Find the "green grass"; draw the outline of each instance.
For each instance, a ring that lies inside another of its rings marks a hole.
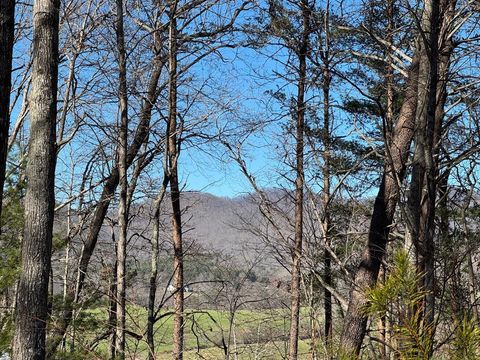
[[[286,358],[281,354],[285,354],[285,344],[282,342],[269,342],[267,343],[245,344],[240,344],[237,348],[237,357],[239,360],[262,359],[276,360]],[[188,350],[184,352],[184,360],[202,359],[215,360],[224,358],[224,354],[222,350],[218,348],[207,348],[199,351],[193,350]],[[309,350],[309,342],[300,339],[299,344],[299,359],[310,359]],[[171,359],[171,353],[157,353],[157,360],[164,360]],[[234,359],[233,353],[229,358]]]
[[[234,328],[231,330],[231,313],[224,310],[194,310],[190,309],[185,311],[185,359],[219,359],[224,358],[223,344],[227,345],[231,354],[235,352],[239,360],[248,359],[282,359],[286,351],[286,345],[289,329],[289,314],[287,310],[283,309],[251,310],[239,310],[234,313]],[[87,348],[96,335],[105,330],[108,318],[106,308],[97,308],[86,311],[84,320],[78,323],[79,328],[77,334],[77,348]],[[155,343],[157,359],[170,359],[172,350],[173,320],[172,316],[167,314],[168,309],[162,312],[163,317],[155,325]],[[127,329],[137,334],[143,335],[146,328],[147,309],[137,306],[127,306]],[[148,349],[145,339],[139,341],[132,337],[127,335],[127,359],[145,359],[148,354]],[[103,359],[108,357],[109,340],[105,339],[99,342],[91,358]],[[307,358],[309,347],[308,341],[300,340],[299,345],[300,358]],[[301,332],[305,335],[308,331],[305,312],[301,322]]]

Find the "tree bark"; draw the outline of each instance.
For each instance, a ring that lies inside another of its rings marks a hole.
[[[12,66],[12,61],[14,38],[14,24],[15,0],[0,0],[0,64],[2,64],[0,71],[0,215],[1,217],[3,194],[3,190],[5,178],[8,143],[8,138],[10,119],[10,101]]]
[[[128,136],[128,116],[127,71],[124,34],[123,13],[123,0],[116,0],[116,28],[119,82],[119,99],[120,121],[118,149],[118,164],[120,187],[120,192],[118,210],[118,228],[119,226],[117,245],[117,274],[116,278],[117,282],[116,329],[116,357],[120,360],[125,360],[125,342],[126,298],[126,260],[127,230],[128,222],[127,199],[128,184],[127,175],[127,158]]]
[[[168,139],[168,160],[170,183],[170,197],[172,208],[172,214],[171,218],[172,228],[172,238],[174,254],[173,271],[173,285],[175,289],[174,300],[174,313],[173,346],[173,358],[176,360],[183,360],[184,326],[184,299],[183,258],[183,248],[180,197],[178,174],[178,160],[180,151],[180,147],[178,139],[177,118],[177,30],[176,9],[178,1],[174,0],[170,4],[169,45],[169,102],[168,127],[167,131]]]
[[[434,308],[434,227],[436,188],[434,156],[433,152],[434,144],[436,97],[438,73],[438,35],[439,5],[438,0],[429,0],[425,2],[424,14],[422,18],[422,24],[423,41],[421,41],[421,59],[419,67],[417,113],[415,136],[415,149],[413,161],[412,177],[408,202],[411,238],[416,250],[418,273],[422,274],[419,288],[427,293],[421,305],[421,316],[425,321],[423,328],[427,329],[433,324]]]
[[[296,360],[298,355],[299,322],[301,293],[300,287],[301,267],[301,262],[303,242],[303,212],[304,190],[304,130],[306,74],[307,68],[306,61],[308,49],[309,23],[310,9],[307,1],[301,1],[300,5],[302,13],[302,40],[297,53],[299,62],[296,115],[296,162],[295,201],[295,222],[294,245],[292,253],[293,258],[291,276],[291,318],[289,338],[289,360]]]
[[[438,64],[437,98],[435,114],[435,128],[433,144],[434,148],[434,160],[436,173],[439,200],[437,208],[439,212],[439,237],[441,242],[447,242],[449,238],[449,225],[450,223],[448,205],[449,199],[449,185],[450,169],[446,169],[441,175],[440,173],[439,166],[441,150],[441,140],[444,129],[445,106],[447,99],[447,86],[450,76],[450,60],[454,47],[452,38],[447,35],[451,30],[452,20],[455,15],[456,0],[443,0],[441,4],[441,10],[445,9],[443,26],[440,30],[440,44]],[[452,311],[457,318],[461,318],[461,313],[463,306],[458,283],[457,282],[458,277],[457,260],[449,259],[445,268],[448,269],[448,273],[452,275],[450,283],[452,287]]]
[[[419,79],[419,101],[417,107],[417,126],[415,138],[416,143],[409,200],[409,208],[411,237],[415,245],[417,256],[417,267],[419,274],[422,274],[419,285],[419,290],[427,292],[420,304],[420,330],[424,336],[429,337],[433,340],[434,332],[435,296],[435,222],[438,169],[438,159],[440,147],[445,104],[447,95],[447,83],[449,74],[450,56],[453,50],[453,45],[451,39],[448,35],[451,22],[454,15],[455,1],[445,1],[441,2],[432,0],[426,3],[425,13],[422,24],[425,42],[423,46],[424,56],[419,68],[422,75]],[[443,37],[440,37],[440,25],[443,25]],[[441,45],[439,49],[439,38]]]
[[[324,262],[324,282],[329,286],[324,287],[324,306],[325,326],[324,330],[325,334],[325,343],[327,351],[329,351],[332,338],[333,323],[332,310],[332,295],[329,289],[333,285],[331,263],[331,255],[327,248],[331,248],[331,230],[330,201],[331,197],[330,190],[330,167],[331,157],[330,153],[331,149],[330,122],[330,89],[331,77],[329,65],[329,58],[328,50],[326,50],[325,67],[323,71],[323,115],[324,119],[323,124],[323,141],[324,149],[322,157],[324,162],[322,171],[323,181],[322,197],[323,219],[323,228],[325,239]]]
[[[394,107],[394,71],[393,64],[394,60],[392,55],[392,49],[387,49],[386,53],[388,61],[386,68],[385,78],[386,86],[386,94],[385,133],[387,138],[391,138],[393,132],[395,108]],[[386,11],[387,22],[387,30],[386,39],[390,44],[394,44],[395,18],[394,19],[395,5],[394,0],[388,0]],[[389,326],[387,317],[384,314],[380,319],[380,338],[383,342],[380,346],[380,356],[383,358],[389,358],[389,349],[386,344],[388,343],[387,336]],[[387,270],[385,266],[381,266],[380,271],[380,280],[383,284],[386,280]]]
[[[300,304],[301,294],[300,287],[301,265],[303,241],[303,215],[304,181],[304,168],[303,164],[304,150],[305,96],[306,79],[309,26],[310,9],[307,1],[301,1],[300,4],[302,12],[302,39],[297,53],[299,65],[298,72],[298,78],[295,139],[296,143],[295,155],[296,159],[295,202],[295,241],[292,253],[293,262],[292,267],[291,292],[290,321],[289,358],[293,360],[297,359],[298,353],[298,341],[300,318]]]
[[[30,135],[28,160],[26,168],[27,186],[25,201],[25,217],[24,236],[22,246],[22,269],[18,285],[15,315],[15,333],[13,343],[13,360],[45,359],[46,328],[48,308],[48,285],[51,263],[52,236],[55,200],[54,193],[54,185],[56,158],[56,126],[57,102],[58,56],[59,0],[36,0],[33,6],[33,51],[32,90],[30,100]]]
[[[437,134],[439,130],[439,105],[442,109],[445,103],[446,81],[442,86],[441,97],[437,97],[438,75],[438,47],[439,6],[438,0],[431,0],[426,2],[422,23],[426,44],[422,44],[421,39],[417,43],[417,49],[409,73],[409,78],[404,100],[390,146],[386,146],[390,151],[390,159],[386,159],[383,179],[375,203],[370,227],[368,244],[355,278],[349,307],[342,332],[342,345],[347,353],[358,355],[366,331],[367,319],[361,310],[367,302],[364,290],[375,285],[380,265],[399,195],[398,181],[403,181],[410,145],[415,133],[416,141],[424,144],[420,155],[424,156],[428,175],[425,182],[429,201],[424,201],[413,211],[420,211],[420,215],[411,217],[410,220],[419,219],[422,212],[422,232],[426,235],[422,240],[413,240],[422,245],[423,259],[420,266],[427,271],[423,281],[423,289],[431,289],[431,294],[426,296],[424,314],[428,314],[427,323],[432,324],[434,311],[434,260],[433,256],[434,246],[433,240],[435,196],[436,191],[435,176],[436,178],[434,152],[440,138]],[[451,53],[451,49],[443,53],[441,75],[447,78],[449,59]],[[416,188],[410,190],[418,195],[415,201],[419,200],[422,188],[416,181]],[[414,168],[412,178],[419,176]],[[423,126],[423,132],[415,131]],[[449,21],[443,21],[444,26]],[[418,73],[423,74],[419,79]],[[415,153],[420,152],[416,147]],[[427,52],[425,46],[430,47]],[[414,233],[412,239],[417,238]],[[453,1],[447,6],[452,6]]]
[[[341,337],[342,351],[348,356],[358,356],[365,335],[368,318],[363,310],[368,301],[365,291],[376,284],[382,259],[384,255],[388,236],[397,204],[400,194],[399,186],[404,178],[409,151],[414,134],[417,94],[418,59],[415,55],[408,72],[408,78],[404,94],[404,99],[391,140],[386,138],[386,152],[384,170],[379,190],[375,200],[368,236],[367,245],[363,253],[353,282],[348,309],[344,321]]]

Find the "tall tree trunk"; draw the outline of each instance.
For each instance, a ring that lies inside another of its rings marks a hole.
[[[418,94],[415,135],[415,147],[410,192],[408,201],[411,237],[416,250],[418,271],[422,275],[420,289],[427,292],[420,308],[420,314],[423,319],[423,330],[431,332],[433,324],[435,296],[434,291],[434,245],[436,182],[436,175],[433,150],[434,150],[435,114],[436,109],[438,72],[438,37],[439,15],[439,0],[427,0],[425,4],[421,27],[423,41],[420,41],[421,55],[421,60],[419,65]]]
[[[304,131],[305,105],[306,74],[307,68],[306,61],[308,49],[309,25],[310,10],[308,1],[304,0],[300,2],[302,14],[302,39],[297,54],[299,62],[297,95],[296,114],[296,167],[295,196],[295,224],[294,245],[292,253],[293,258],[291,276],[291,318],[289,338],[289,360],[296,360],[298,355],[298,346],[301,293],[300,289],[301,263],[303,240],[303,212],[304,190]]]
[[[324,97],[323,102],[324,107],[323,112],[324,116],[323,137],[324,148],[323,157],[324,162],[322,174],[323,176],[323,199],[322,203],[324,212],[323,217],[323,225],[326,247],[331,247],[331,219],[329,207],[330,203],[330,149],[331,145],[330,128],[330,118],[329,114],[330,108],[330,71],[327,66],[324,71],[323,94]],[[333,325],[332,312],[332,295],[328,287],[324,287],[324,304],[325,326],[325,343],[328,350],[331,341]],[[324,251],[324,278],[325,284],[331,287],[333,284],[332,279],[331,260],[331,254],[326,248]]]
[[[14,22],[15,0],[0,0],[0,64],[2,64],[0,71],[0,217],[1,215],[3,194],[3,190],[5,178],[7,154],[8,142],[8,136],[10,120],[10,99],[11,85],[12,59],[14,39]]]
[[[15,332],[13,344],[13,360],[45,359],[46,328],[48,307],[48,285],[51,263],[52,235],[55,199],[54,195],[56,155],[56,133],[58,56],[59,0],[36,0],[33,6],[33,49],[32,88],[30,100],[30,131],[29,150],[26,174],[28,180],[25,201],[25,222],[22,249],[22,269],[18,285],[15,315]]]
[[[126,57],[124,37],[123,12],[123,0],[116,0],[116,29],[118,60],[119,82],[119,87],[120,129],[118,148],[118,163],[120,187],[120,193],[118,211],[118,224],[119,228],[117,244],[117,292],[116,323],[116,357],[120,360],[125,360],[125,321],[126,317],[125,313],[126,309],[126,260],[127,230],[128,222],[127,199],[128,184],[127,177],[128,118],[127,81],[127,72]]]
[[[408,78],[406,87],[404,91],[404,99],[392,137],[386,139],[386,152],[384,170],[380,186],[374,205],[368,236],[367,245],[363,253],[353,282],[348,309],[344,321],[341,337],[342,350],[346,355],[355,356],[359,354],[365,333],[368,318],[363,310],[368,301],[365,291],[376,284],[382,259],[384,255],[388,236],[400,193],[399,185],[404,179],[408,155],[414,132],[417,95],[418,57],[414,56],[408,72]]]
[[[437,180],[439,173],[439,157],[443,127],[444,109],[447,96],[447,85],[449,74],[450,57],[453,50],[453,44],[450,35],[452,18],[454,17],[456,1],[436,1],[432,0],[427,2],[422,24],[425,37],[423,62],[419,65],[422,76],[419,80],[419,101],[417,109],[417,128],[415,154],[413,163],[412,182],[409,200],[409,209],[412,238],[417,250],[417,262],[418,272],[422,274],[419,289],[427,292],[420,305],[420,317],[419,322],[422,326],[421,330],[424,336],[430,338],[433,347],[435,303],[435,223]],[[432,348],[428,351],[431,355]]]
[[[386,85],[386,93],[385,134],[385,138],[391,138],[393,133],[395,108],[394,107],[394,74],[392,49],[388,48],[386,53],[388,61],[387,62],[385,77]],[[387,34],[386,38],[389,43],[393,45],[394,41],[395,21],[394,17],[395,5],[394,0],[388,0],[386,11],[387,21],[388,21],[387,28]],[[387,345],[387,329],[389,325],[387,322],[387,318],[384,314],[380,319],[380,337],[383,342],[381,345],[380,354],[383,358],[389,358],[389,355]],[[385,282],[387,270],[386,266],[381,266],[380,273],[380,281]]]
[[[433,203],[431,211],[431,223],[434,224],[434,220],[436,213],[436,209],[439,208],[443,210],[442,218],[440,221],[441,227],[440,232],[448,237],[448,190],[449,170],[447,170],[440,177],[440,159],[442,144],[442,135],[446,129],[444,124],[445,112],[445,107],[448,95],[447,86],[450,79],[450,73],[451,57],[455,46],[450,35],[453,27],[457,0],[440,0],[440,6],[441,28],[439,29],[437,71],[436,97],[434,114],[433,135],[433,157],[432,161],[433,165],[433,174],[434,178],[430,180],[435,188],[439,187],[439,197],[445,202],[439,206],[435,206],[435,198],[432,199]],[[427,300],[432,313],[429,317],[429,323],[433,324],[433,315],[435,296],[435,285],[431,283],[430,296]],[[429,234],[432,247],[434,244],[434,228],[431,228]],[[431,267],[428,271],[431,275],[434,275],[434,259],[432,256]],[[427,314],[429,310],[427,307]]]
[[[151,242],[151,267],[149,292],[147,316],[147,329],[146,336],[149,349],[148,360],[155,360],[154,328],[155,322],[155,304],[157,285],[158,265],[159,247],[160,225],[160,210],[168,183],[169,179],[167,173],[166,169],[162,187],[155,201],[154,211],[154,221],[153,232]]]
[[[331,248],[331,233],[330,198],[330,171],[331,153],[330,116],[330,88],[331,80],[330,57],[330,42],[329,19],[330,15],[329,8],[329,1],[327,1],[325,12],[324,26],[325,36],[325,42],[322,55],[324,68],[323,73],[322,91],[323,93],[323,142],[324,150],[322,155],[323,159],[323,166],[322,170],[323,182],[322,196],[323,220],[322,226],[325,239],[324,260],[324,279],[326,286],[324,290],[325,345],[328,352],[330,352],[333,326],[332,307],[332,295],[329,289],[333,284],[331,264],[331,255],[327,248]]]
[[[172,237],[174,253],[173,274],[173,285],[175,289],[174,300],[174,310],[173,349],[173,358],[176,360],[183,360],[184,326],[184,290],[183,267],[183,248],[180,197],[178,174],[178,160],[180,151],[177,121],[177,28],[176,13],[177,1],[173,0],[170,4],[169,47],[169,104],[168,127],[167,131],[168,137],[168,161],[170,181],[170,194],[172,209],[172,214],[171,218],[172,226]]]
[[[425,33],[425,38],[431,45],[427,54],[421,41],[417,41],[417,50],[409,72],[409,77],[406,95],[393,136],[389,146],[390,156],[387,160],[381,186],[375,202],[369,234],[368,248],[364,254],[355,278],[349,308],[342,333],[342,344],[346,352],[358,355],[365,334],[367,319],[366,315],[360,315],[361,308],[368,302],[363,291],[367,288],[375,285],[381,260],[384,252],[390,226],[392,222],[396,204],[398,200],[398,187],[393,175],[400,181],[404,178],[406,162],[408,155],[409,147],[414,135],[413,129],[418,129],[421,125],[415,123],[423,117],[428,119],[425,124],[424,136],[430,136],[430,153],[428,149],[424,153],[428,162],[427,193],[433,202],[422,210],[424,214],[422,226],[429,239],[422,239],[424,258],[421,266],[427,270],[423,287],[433,291],[425,300],[426,307],[425,311],[429,316],[426,322],[433,323],[434,305],[433,282],[434,278],[433,245],[433,235],[434,203],[436,188],[434,167],[433,150],[435,127],[435,115],[438,105],[436,93],[437,89],[438,34],[437,29],[439,12],[437,0],[431,0],[426,3],[422,22],[423,26],[433,22],[434,26]],[[418,79],[418,72],[422,72],[422,78]],[[422,99],[426,99],[421,107]],[[448,65],[449,54],[446,60]]]

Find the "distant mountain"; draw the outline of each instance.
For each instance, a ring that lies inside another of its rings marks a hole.
[[[207,193],[192,191],[186,191],[181,193],[182,217],[186,255],[213,253],[220,253],[242,262],[245,257],[252,258],[261,257],[272,266],[274,260],[263,251],[265,247],[263,241],[256,233],[256,228],[261,228],[264,220],[252,195],[246,195],[232,198],[220,197]],[[130,213],[128,257],[132,263],[149,265],[151,250],[150,240],[152,236],[153,223],[152,218],[153,202],[144,202],[133,205]],[[111,209],[102,227],[96,248],[90,264],[90,269],[98,269],[114,262],[117,227],[115,223],[117,215],[115,205]],[[171,210],[169,194],[166,194],[161,209],[161,232],[160,236],[161,246],[165,254],[171,251],[171,243],[170,218]],[[83,240],[87,236],[89,221],[85,221],[84,230],[74,238],[74,248],[70,255],[70,261],[72,268],[80,254]],[[66,211],[62,210],[57,215],[55,231],[59,237],[64,237],[66,232]],[[65,255],[63,249],[56,252],[53,258],[54,269],[58,276],[63,272]],[[88,276],[94,278],[99,272],[89,272]],[[279,193],[272,193],[272,198],[280,199]],[[191,257],[186,259],[191,262]]]

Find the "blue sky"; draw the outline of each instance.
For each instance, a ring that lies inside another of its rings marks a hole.
[[[266,91],[282,90],[289,96],[295,94],[297,88],[274,74],[284,72],[284,68],[280,61],[285,61],[288,53],[274,46],[266,46],[259,51],[243,48],[221,50],[222,58],[213,54],[190,70],[197,84],[205,82],[212,96],[233,106],[235,110],[229,114],[213,114],[211,121],[221,123],[230,123],[229,128],[241,127],[250,121],[257,121],[266,125],[247,141],[244,148],[244,158],[250,170],[261,186],[268,188],[290,186],[278,173],[286,171],[280,149],[293,139],[286,140],[281,137],[282,131],[281,126],[289,121],[289,117],[281,116],[286,112]],[[234,196],[252,191],[251,186],[239,170],[238,165],[227,157],[219,144],[199,147],[185,147],[181,156],[179,166],[181,180],[186,190],[195,190],[204,191],[220,196]],[[103,136],[97,129],[80,132],[70,147],[63,150],[60,155],[57,167],[57,183],[60,188],[69,183],[71,167],[70,154],[75,155],[75,170],[78,184],[84,162],[88,159],[97,141],[95,135]],[[94,104],[85,104],[95,111],[102,111],[102,116],[107,123],[116,117],[116,104],[113,97],[112,104],[96,108]],[[350,130],[343,113],[339,112],[335,116],[337,123],[337,131],[346,133]],[[18,64],[25,63],[29,41],[17,45]],[[161,176],[161,157],[150,176]],[[82,72],[82,82],[93,76],[93,71],[87,69]],[[13,122],[20,110],[21,100],[12,112]],[[59,85],[64,84],[66,72],[64,67],[59,78]],[[199,107],[199,111],[215,111],[215,108],[208,109],[208,102]],[[333,93],[332,100],[341,102],[340,93]],[[334,87],[335,91],[345,93],[352,89]],[[86,59],[90,56],[101,58],[102,53],[86,55]],[[188,88],[179,88],[179,94],[188,92]],[[113,145],[107,144],[111,151]],[[59,191],[58,197],[63,197]]]

